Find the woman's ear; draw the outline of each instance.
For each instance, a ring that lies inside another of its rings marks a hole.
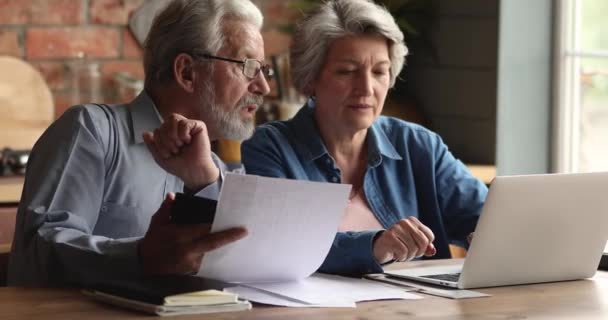
[[[176,56],[173,63],[173,67],[174,77],[177,84],[180,87],[184,90],[190,93],[194,93],[194,82],[196,75],[194,68],[195,62],[191,56],[185,53],[181,53]]]

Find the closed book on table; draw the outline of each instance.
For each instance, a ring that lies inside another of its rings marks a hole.
[[[167,296],[164,299],[164,306],[180,306],[203,305],[211,305],[233,303],[238,303],[238,296],[234,294],[212,289],[207,290],[185,293]]]
[[[94,285],[89,289],[84,290],[85,294],[100,301],[122,307],[163,316],[238,311],[251,309],[251,304],[247,301],[241,300],[234,294],[221,291],[227,284],[223,282],[189,276],[163,276],[136,280],[116,280]]]

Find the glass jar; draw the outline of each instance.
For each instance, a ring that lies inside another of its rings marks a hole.
[[[90,61],[81,55],[77,60],[73,62],[70,66],[72,77],[72,104],[74,105],[94,102],[99,103],[103,102],[101,87],[101,77],[100,66],[98,62]]]
[[[117,101],[124,102],[129,101],[133,99],[143,91],[144,85],[144,81],[136,78],[130,74],[126,72],[118,72],[113,75],[113,77],[116,87]]]

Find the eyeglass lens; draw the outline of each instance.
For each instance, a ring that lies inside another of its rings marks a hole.
[[[253,59],[246,59],[244,63],[243,71],[244,75],[250,78],[253,78],[257,76],[260,71],[262,71],[264,75],[264,76],[268,77],[272,75],[272,73],[268,67],[262,65],[260,61]]]

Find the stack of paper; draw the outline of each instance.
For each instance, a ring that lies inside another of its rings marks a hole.
[[[422,297],[408,292],[402,289],[363,279],[350,278],[317,273],[307,278],[298,281],[271,283],[248,284],[224,289],[226,291],[238,294],[242,298],[261,303],[293,307],[356,307],[355,302],[375,300],[400,299],[422,299]]]
[[[413,299],[420,298],[402,290],[366,280],[324,275],[311,276],[321,265],[330,249],[348,201],[351,185],[270,178],[247,175],[226,174],[211,231],[215,232],[237,226],[242,226],[248,229],[248,237],[208,253],[204,256],[198,276],[239,284],[239,286],[225,289],[251,301],[284,306],[317,307],[354,307],[357,301],[388,299]]]
[[[384,299],[416,299],[421,298],[401,290],[367,280],[317,274],[311,276],[321,265],[330,249],[348,200],[351,185],[268,178],[248,175],[226,174],[211,231],[215,232],[238,226],[247,228],[248,236],[240,240],[205,254],[197,277],[168,276],[142,281],[124,281],[96,286],[86,292],[98,299],[123,306],[161,315],[233,311],[248,309],[252,306],[247,301],[237,300],[237,295],[242,299],[268,304],[299,307],[355,307],[355,302]],[[216,291],[198,291],[209,289],[225,289],[226,294]]]

